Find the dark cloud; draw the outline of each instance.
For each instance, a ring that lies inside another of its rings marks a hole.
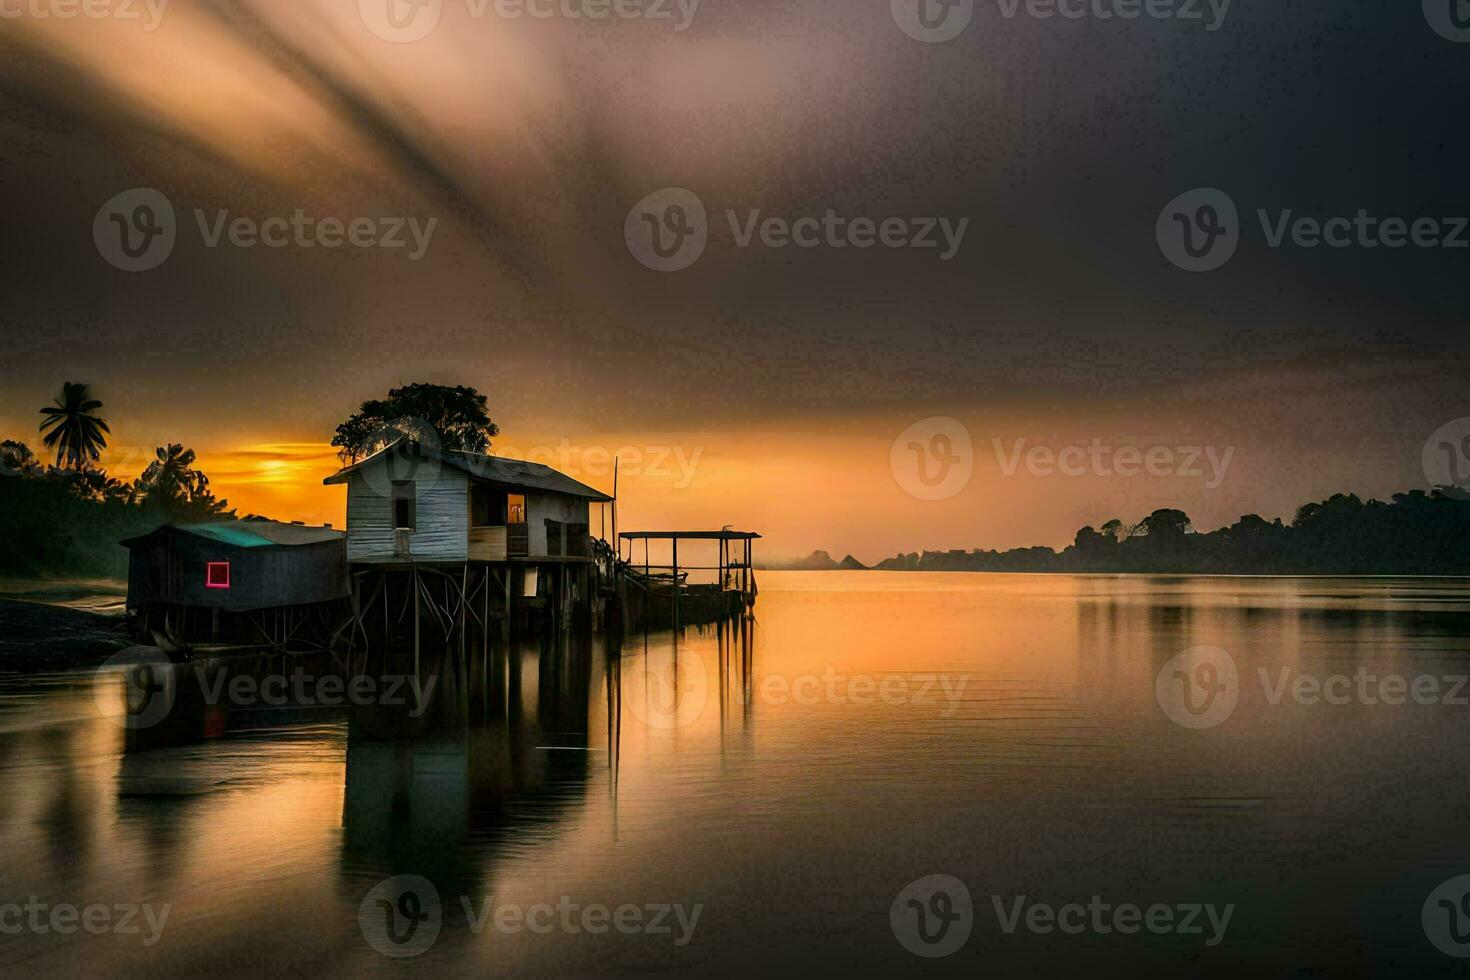
[[[949,44],[922,45],[898,31],[885,4],[706,2],[688,32],[646,23],[468,21],[456,4],[433,36],[410,46],[379,42],[346,5],[174,2],[157,32],[8,22],[0,104],[8,155],[1,189],[6,386],[67,367],[140,391],[190,393],[199,412],[252,411],[317,427],[385,383],[420,375],[481,383],[514,411],[591,417],[613,424],[712,424],[1001,403],[1043,413],[1082,403],[1167,417],[1168,405],[1204,398],[1215,412],[1254,411],[1281,397],[1253,380],[1282,377],[1378,408],[1380,418],[1412,388],[1425,432],[1462,411],[1467,305],[1466,250],[1266,248],[1255,209],[1323,217],[1359,210],[1408,218],[1470,213],[1461,173],[1470,138],[1450,110],[1470,49],[1436,36],[1415,4],[1233,5],[1221,30],[1173,21],[1005,19],[996,3],[979,3],[970,29]],[[192,209],[236,214],[423,215],[440,221],[428,256],[203,248]],[[724,214],[968,218],[963,248],[952,262],[924,250],[736,248]],[[91,243],[91,217],[114,192],[137,184],[164,188],[180,210],[180,246],[162,270],[130,276],[101,263]],[[1199,185],[1224,188],[1239,206],[1246,239],[1225,269],[1193,275],[1171,267],[1154,243],[1154,218],[1169,198]],[[660,275],[633,262],[621,236],[632,203],[662,186],[687,186],[703,198],[712,220],[710,247],[693,269]]]

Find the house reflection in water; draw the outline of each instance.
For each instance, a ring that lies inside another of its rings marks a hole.
[[[252,861],[280,870],[311,854],[316,874],[284,886],[289,894],[315,894],[321,920],[283,920],[279,929],[308,936],[344,936],[356,948],[365,943],[356,919],[375,888],[401,875],[432,882],[444,912],[438,949],[471,943],[471,922],[460,912],[462,897],[484,910],[487,901],[541,887],[525,880],[526,857],[572,849],[589,855],[618,842],[620,745],[646,774],[650,749],[708,749],[708,739],[745,738],[753,721],[749,687],[752,636],[748,625],[723,624],[628,638],[563,629],[515,646],[442,651],[421,658],[423,702],[413,695],[413,660],[397,651],[346,664],[329,657],[252,656],[183,664],[150,662],[106,671],[96,681],[98,703],[113,705],[129,720],[115,777],[106,783],[153,886],[186,893],[201,866],[196,845],[204,827],[220,841],[248,841]],[[319,681],[371,678],[382,698],[325,703]],[[239,901],[260,901],[261,915],[269,915],[280,893],[245,875],[227,886]],[[292,682],[285,698],[262,696],[267,679],[312,677],[303,699]],[[218,851],[220,867],[233,867],[242,857],[227,847]],[[269,959],[275,951],[243,950],[238,955]],[[245,937],[215,936],[211,950]],[[111,721],[98,720],[99,733],[120,733]],[[237,686],[262,694],[234,697]],[[630,727],[621,726],[625,696]]]
[[[355,712],[349,725],[343,816],[343,884],[358,894],[379,879],[397,874],[421,875],[434,883],[442,895],[481,893],[490,884],[475,877],[491,855],[524,828],[544,829],[582,803],[591,771],[610,765],[608,733],[592,721],[606,709],[608,660],[601,638],[562,632],[470,671],[465,684],[450,667],[446,685],[422,720],[380,710]]]

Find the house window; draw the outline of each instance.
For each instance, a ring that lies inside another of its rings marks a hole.
[[[487,486],[475,485],[471,487],[471,527],[496,527],[506,525],[506,495]]]
[[[527,523],[525,498],[523,494],[507,494],[507,523],[512,524],[522,524]]]
[[[208,562],[206,566],[206,588],[226,590],[230,589],[230,564],[227,560],[218,562]]]
[[[415,530],[415,495],[414,490],[415,484],[410,481],[393,481],[392,486],[392,515],[395,529]]]

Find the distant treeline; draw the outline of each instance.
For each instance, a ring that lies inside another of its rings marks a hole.
[[[208,489],[208,479],[192,468],[194,454],[178,445],[159,448],[156,458],[139,478],[129,483],[112,478],[96,466],[64,467],[42,465],[24,443],[5,441],[0,447],[0,575],[29,576],[76,575],[122,577],[127,572],[127,555],[119,541],[148,532],[164,523],[199,521],[235,515]]]
[[[1044,546],[1005,550],[961,550],[900,554],[874,566],[884,570],[961,571],[1272,574],[1470,574],[1470,494],[1453,486],[1394,494],[1389,502],[1344,493],[1300,507],[1290,525],[1251,514],[1213,532],[1195,533],[1187,514],[1175,509],[1160,509],[1132,527],[1115,518],[1098,529],[1086,525],[1076,533],[1073,544],[1060,552]]]

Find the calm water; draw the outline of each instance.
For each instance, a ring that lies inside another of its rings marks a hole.
[[[210,683],[302,668],[302,662],[234,664],[226,675],[159,674],[172,714],[152,726],[126,728],[124,673],[0,678],[0,902],[169,908],[160,930],[137,912],[138,934],[15,930],[0,908],[0,961],[8,973],[354,975],[424,969],[443,974],[583,975],[633,969],[741,975],[774,967],[883,974],[916,967],[959,975],[1045,975],[1060,967],[1129,967],[1216,974],[1342,971],[1462,975],[1465,966],[1431,944],[1420,914],[1437,885],[1470,870],[1470,709],[1453,679],[1470,671],[1470,582],[1426,579],[1306,579],[766,572],[753,627],[631,637],[616,651],[602,641],[531,644],[443,678],[421,718],[391,704],[347,709],[297,697],[280,707],[246,695],[204,704]],[[1233,907],[1223,936],[1155,931],[1006,932],[995,910],[1090,901],[1109,904]],[[911,882],[938,873],[962,880],[973,900],[949,905],[969,940],[945,959],[917,959],[897,936],[915,929],[919,911],[895,900]],[[1440,678],[1434,703],[1375,704],[1382,676]],[[1163,705],[1185,680],[1200,686],[1176,724]],[[1334,705],[1290,687],[1338,676]],[[624,907],[624,932],[582,911]],[[1171,657],[1207,645],[1210,673]]]

